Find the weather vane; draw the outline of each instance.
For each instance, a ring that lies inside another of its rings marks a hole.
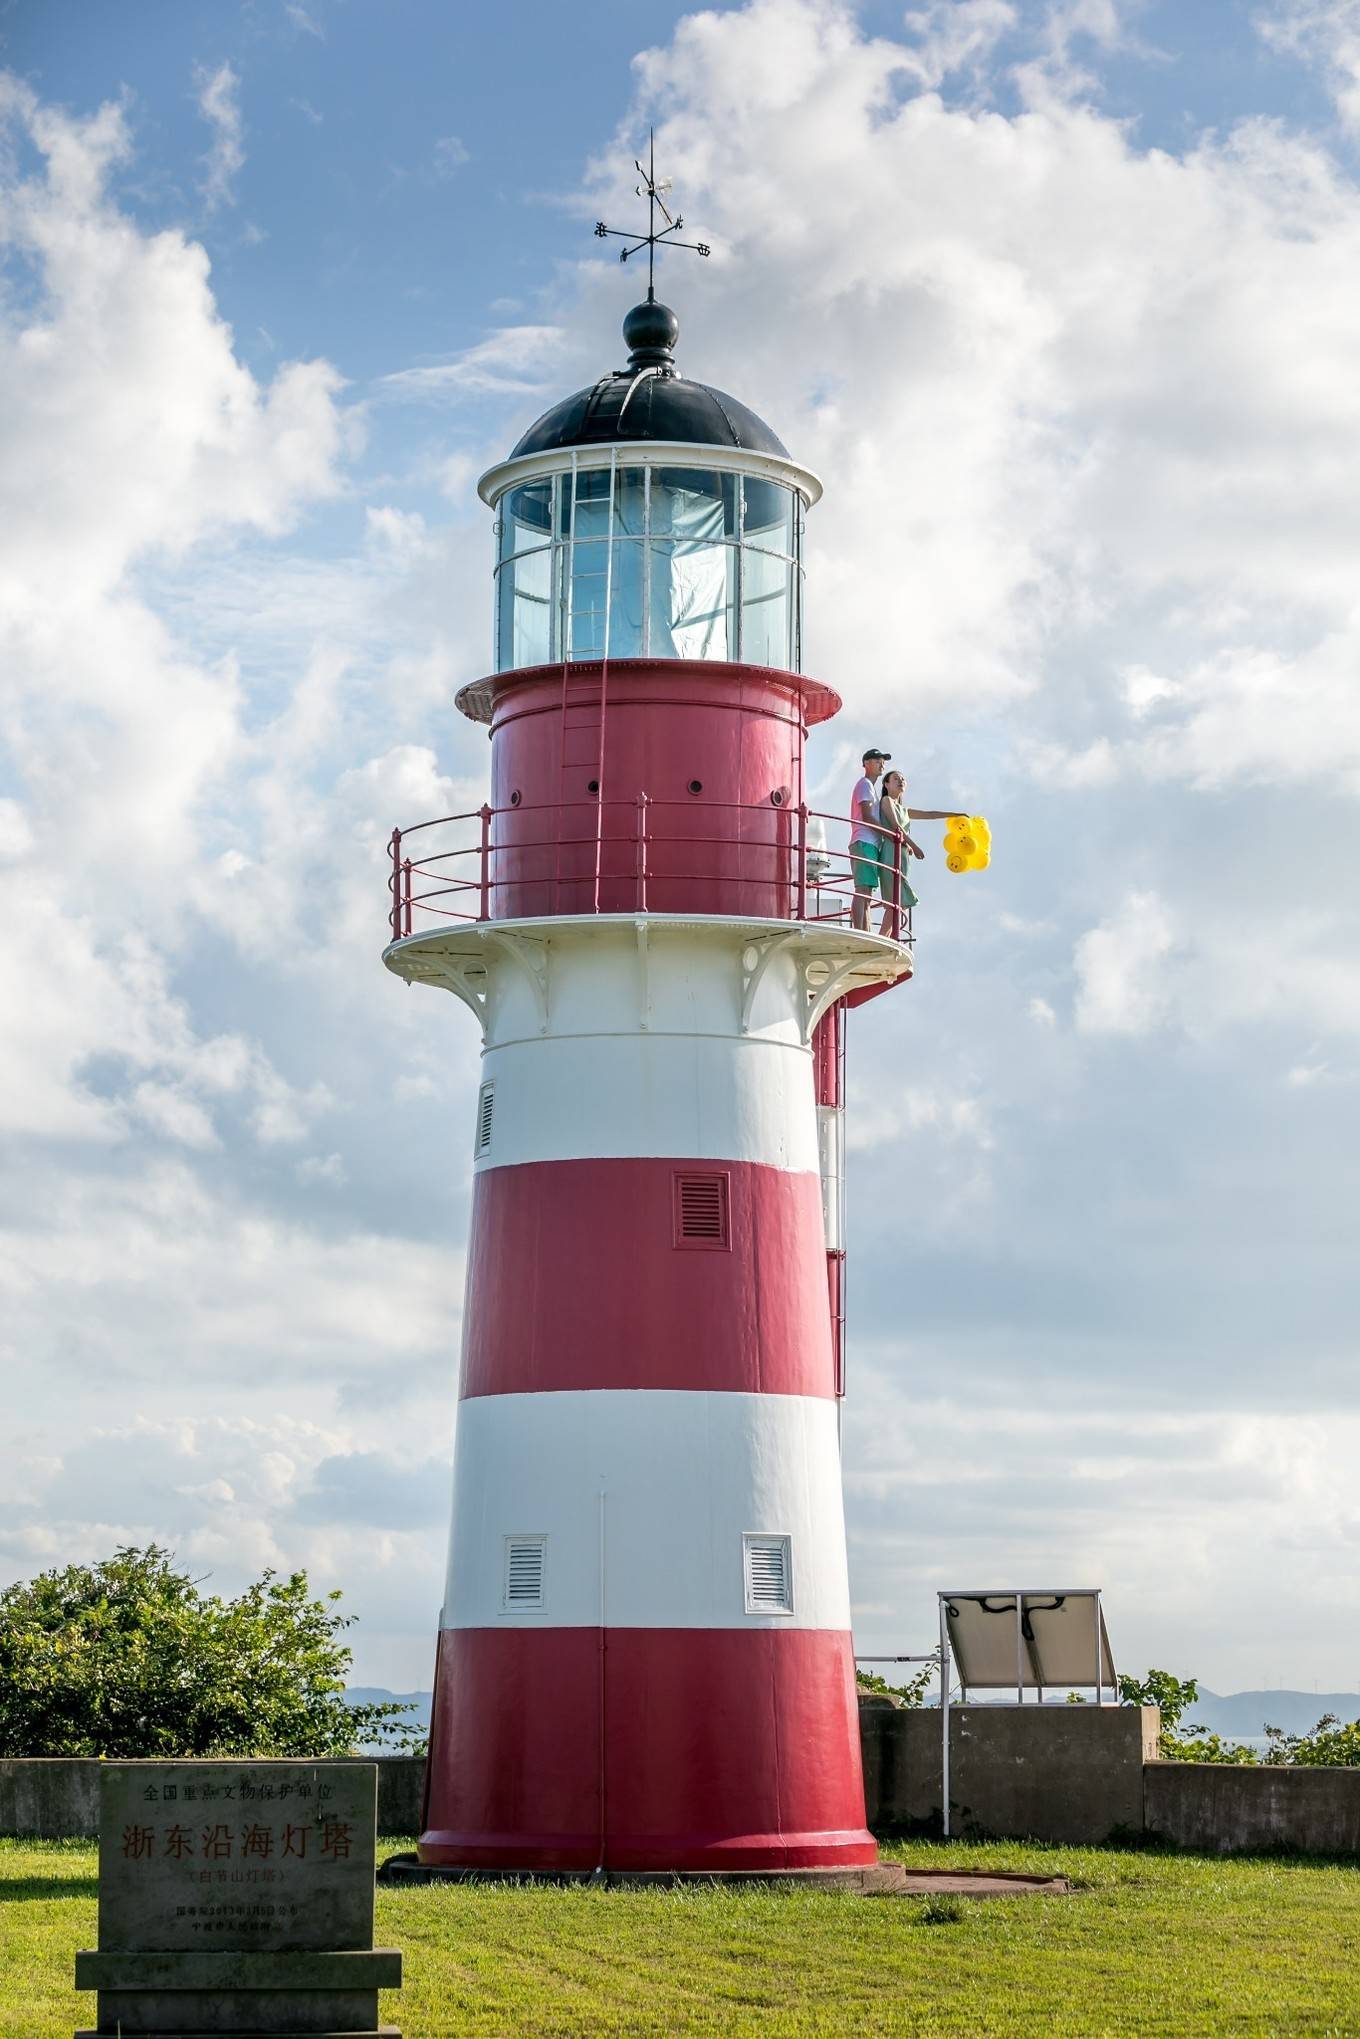
[[[657,245],[690,249],[702,257],[710,256],[710,245],[701,242],[687,243],[671,238],[684,229],[684,218],[678,214],[672,217],[663,199],[672,187],[670,178],[659,182],[655,175],[654,152],[654,130],[649,130],[649,161],[647,169],[635,158],[636,167],[643,181],[635,189],[649,200],[649,232],[645,235],[610,228],[602,221],[597,221],[594,232],[598,238],[619,237],[631,243],[620,252],[620,262],[625,262],[644,247],[648,250],[649,266],[647,299],[654,302],[654,263]],[[666,222],[665,227],[658,232],[656,222],[658,209]]]

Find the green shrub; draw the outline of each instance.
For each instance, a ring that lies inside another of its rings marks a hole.
[[[217,1756],[316,1757],[349,1754],[360,1744],[408,1744],[410,1731],[397,1723],[406,1710],[396,1703],[350,1707],[343,1696],[352,1653],[340,1637],[353,1618],[338,1613],[339,1591],[316,1600],[302,1571],[282,1581],[270,1570],[234,1599],[199,1594],[199,1582],[174,1567],[169,1552],[155,1546],[119,1549],[111,1559],[48,1572],[0,1592],[0,1757],[180,1758]]]
[[[924,1705],[927,1692],[938,1679],[939,1659],[937,1653],[901,1684],[893,1684],[877,1673],[857,1668],[857,1689],[861,1693],[893,1698],[908,1707],[918,1707]]]

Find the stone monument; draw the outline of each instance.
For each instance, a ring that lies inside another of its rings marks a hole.
[[[101,1775],[98,1950],[76,1955],[76,1987],[97,1991],[97,2020],[76,2039],[108,2035],[279,2035],[331,2039],[371,2033],[399,2039],[396,2027],[378,2025],[378,1989],[401,1986],[401,1953],[373,1947],[377,1768],[367,1763],[249,1761],[109,1762]]]

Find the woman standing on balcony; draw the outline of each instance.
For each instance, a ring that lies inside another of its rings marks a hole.
[[[880,886],[884,902],[884,912],[878,933],[901,940],[902,936],[902,910],[916,907],[918,900],[905,875],[901,851],[922,860],[926,853],[910,836],[910,823],[921,820],[946,820],[960,809],[928,810],[912,808],[906,804],[904,778],[898,770],[886,773],[878,808],[878,821],[884,833],[879,836]]]
[[[904,780],[899,770],[886,772],[876,817],[883,832],[878,839],[879,883],[885,908],[878,933],[900,939],[902,910],[915,907],[918,901],[903,868],[903,850],[918,858],[924,858],[924,852],[912,839],[909,830],[911,814],[905,803]]]

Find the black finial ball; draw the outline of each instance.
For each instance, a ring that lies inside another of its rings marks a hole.
[[[657,301],[640,303],[627,313],[623,322],[623,337],[630,350],[630,367],[639,367],[671,364],[679,330],[677,315],[667,306]]]

